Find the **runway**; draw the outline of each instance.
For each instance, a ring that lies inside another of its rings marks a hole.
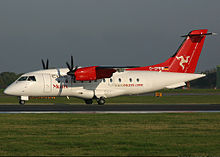
[[[1,106],[0,104],[0,113],[159,113],[180,112],[220,112],[220,104],[116,104],[96,105],[73,104],[70,105],[68,104],[62,104],[46,105],[40,104],[42,105],[6,105],[2,104]]]

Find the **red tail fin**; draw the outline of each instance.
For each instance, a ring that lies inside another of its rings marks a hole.
[[[204,29],[200,30],[196,30],[192,31],[188,34],[181,37],[185,37],[185,39],[175,54],[167,60],[165,62],[158,64],[150,66],[136,68],[128,69],[126,70],[139,70],[158,71],[172,72],[189,73],[194,73],[196,68],[197,63],[202,49],[206,35],[210,35],[213,33],[207,33],[208,30],[207,29]]]
[[[197,64],[206,36],[208,30],[206,29],[202,30],[195,30],[191,32],[187,35],[184,43],[180,48],[177,53],[174,57],[175,57],[171,65],[170,66],[169,71],[174,72],[181,72],[190,73],[194,73],[196,68]]]

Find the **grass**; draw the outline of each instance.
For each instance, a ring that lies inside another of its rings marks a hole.
[[[218,93],[220,93],[220,89],[215,90],[213,89],[193,89],[187,90],[177,89],[167,90],[169,89],[165,89],[160,91],[160,92],[167,93],[177,93],[177,95],[164,96],[159,98],[152,96],[147,95],[137,96],[123,96],[111,98],[106,100],[106,103],[139,103],[160,104],[167,104],[186,103],[194,104],[196,103],[205,104],[209,103],[214,104],[220,104],[220,97]],[[57,104],[61,104],[59,103],[66,104],[83,103],[85,102],[81,99],[70,97],[70,101],[65,97],[56,97],[56,99],[55,100],[51,99],[29,99],[31,100],[26,103],[34,103],[38,104],[42,103]],[[5,104],[9,103],[15,104],[19,103],[17,97],[11,96],[7,96],[3,94],[3,89],[1,89],[0,92],[0,104]],[[178,95],[178,93],[198,93],[198,95]],[[202,93],[207,93],[211,95],[202,95]]]
[[[208,95],[204,96],[200,95],[191,95],[183,96],[185,95],[178,96],[165,96],[161,97],[147,96],[124,96],[112,98],[108,101],[106,102],[113,103],[127,103],[125,102],[134,103],[140,103],[157,104],[183,104],[181,103],[188,104],[219,104],[220,102],[220,96],[218,95]]]
[[[76,98],[72,97],[71,97],[69,101],[66,97],[56,97],[56,99],[29,99],[31,100],[27,101],[27,105],[29,103],[34,104],[32,103],[37,104],[64,104],[79,103],[83,103],[85,102],[81,99]],[[3,96],[5,97],[0,97],[0,104],[18,104],[18,98],[13,96]]]
[[[29,156],[33,155],[38,156],[52,155],[65,156],[73,155],[77,156],[81,155],[100,156],[150,156],[154,155],[177,156],[220,156],[220,113],[167,113],[165,114],[1,114],[0,117],[0,156],[4,156],[8,155],[13,156]]]
[[[183,89],[180,88],[176,89],[166,89],[160,90],[160,92],[167,93],[220,93],[220,89]]]
[[[220,104],[220,96],[218,95],[204,95],[206,96],[200,95],[177,95],[173,96],[165,96],[161,97],[147,96],[123,96],[106,99],[106,103],[137,103],[156,104],[182,104],[180,103],[189,104]],[[29,104],[72,104],[76,103],[81,104],[85,102],[81,99],[70,97],[70,101],[65,97],[56,97],[56,99],[31,99],[26,103]],[[0,104],[8,104],[6,103],[15,104],[19,103],[17,97],[3,96],[5,97],[0,97]],[[96,103],[95,99],[93,103]]]

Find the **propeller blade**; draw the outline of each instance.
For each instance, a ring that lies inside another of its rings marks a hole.
[[[49,60],[47,59],[46,65],[46,69],[50,68],[49,67]]]
[[[46,65],[43,59],[41,59],[42,64],[43,68],[44,69],[48,69],[49,67],[49,60],[47,58]]]
[[[71,83],[73,79],[74,83],[76,79],[75,76],[75,72],[77,71],[78,67],[79,66],[74,66],[73,56],[71,56],[71,60],[70,65],[67,61],[66,64],[69,70],[67,73],[67,76],[68,74],[71,78]]]
[[[75,66],[74,71],[74,72],[77,71],[78,67],[79,66]]]
[[[71,68],[68,62],[66,62],[66,64],[69,70],[71,71]]]
[[[41,60],[43,68],[44,69],[46,69],[45,64],[43,59]]]
[[[71,56],[71,68],[72,70],[74,66],[73,63],[73,56]]]

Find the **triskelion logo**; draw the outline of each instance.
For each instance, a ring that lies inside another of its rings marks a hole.
[[[177,57],[176,55],[177,60],[180,60],[179,66],[180,65],[184,71],[185,66],[182,64],[184,63],[188,63],[190,56],[187,56],[185,60],[183,56]]]

